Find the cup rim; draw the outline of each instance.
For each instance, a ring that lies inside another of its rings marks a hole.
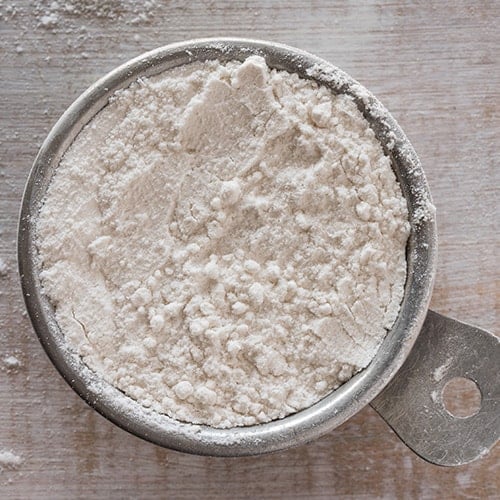
[[[18,260],[22,291],[28,312],[37,336],[52,362],[71,387],[92,407],[105,417],[130,433],[159,445],[180,451],[204,455],[229,456],[255,455],[284,449],[310,441],[330,431],[358,412],[382,391],[403,364],[420,332],[431,297],[436,269],[437,251],[436,223],[429,189],[419,160],[411,144],[393,117],[375,97],[355,80],[335,66],[309,53],[279,43],[240,38],[209,38],[191,40],[164,46],[143,54],[114,69],[86,90],[65,112],[50,131],[35,160],[25,187],[18,226]],[[334,92],[350,95],[371,126],[391,161],[408,205],[411,227],[407,248],[407,278],[404,297],[398,317],[370,364],[344,384],[310,407],[278,420],[246,427],[219,429],[204,425],[185,423],[147,409],[99,377],[66,344],[54,316],[53,308],[43,294],[38,276],[39,266],[35,244],[36,218],[51,177],[63,154],[84,125],[107,104],[109,97],[117,90],[126,87],[139,77],[151,76],[184,64],[212,59],[241,61],[254,54],[263,56],[270,67],[289,71],[327,86]]]

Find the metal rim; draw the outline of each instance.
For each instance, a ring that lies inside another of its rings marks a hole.
[[[430,193],[416,153],[400,127],[380,102],[350,76],[323,60],[303,51],[277,43],[245,39],[220,38],[194,40],[162,47],[135,58],[112,71],[93,85],[70,106],[52,129],[37,155],[25,188],[18,227],[18,259],[22,290],[29,315],[41,343],[53,363],[70,386],[90,405],[108,419],[129,432],[162,446],[190,453],[220,456],[239,456],[266,453],[302,444],[329,432],[363,408],[385,387],[401,366],[412,348],[425,318],[431,295],[436,266],[437,240],[434,215],[422,216],[430,203]],[[41,291],[36,249],[34,243],[35,220],[52,174],[64,152],[84,125],[106,104],[109,97],[117,90],[125,87],[140,76],[149,76],[177,66],[200,60],[218,59],[222,61],[243,60],[251,54],[262,55],[270,67],[297,73],[304,78],[311,78],[339,93],[351,94],[390,157],[408,203],[412,228],[407,248],[408,271],[404,297],[398,319],[369,366],[315,405],[283,419],[252,426],[227,429],[216,429],[207,426],[183,423],[148,410],[99,378],[65,345],[64,337],[55,320],[52,308]],[[314,76],[309,72],[315,67]]]

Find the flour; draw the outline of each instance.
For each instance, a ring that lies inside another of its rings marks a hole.
[[[75,18],[86,20],[98,20],[120,22],[130,25],[134,25],[145,24],[151,21],[157,8],[157,4],[156,0],[148,0],[141,2],[137,2],[133,0],[71,0],[47,2],[40,0],[34,0],[33,11],[36,16],[40,27],[53,31],[57,28],[64,28],[68,26],[68,19]]]
[[[21,464],[22,466],[23,461],[22,457],[16,454],[11,451],[5,450],[0,450],[0,472],[4,470],[12,470],[17,469]]]
[[[221,428],[254,424],[280,418],[315,403],[369,364],[398,314],[406,276],[405,246],[410,229],[406,204],[388,158],[352,99],[283,71],[270,70],[261,57],[251,56],[243,63],[195,63],[137,82],[115,94],[108,104],[78,136],[64,156],[49,187],[37,224],[42,284],[68,343],[93,371],[144,406],[185,422],[202,423]]]
[[[3,364],[7,370],[11,370],[13,371],[19,369],[21,365],[19,359],[14,356],[10,355],[3,358]]]
[[[7,264],[4,259],[0,257],[0,277],[3,277],[7,275],[9,270],[9,268]]]

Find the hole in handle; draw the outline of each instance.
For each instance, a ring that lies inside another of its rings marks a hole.
[[[462,377],[456,377],[449,380],[444,386],[442,390],[442,401],[445,408],[452,416],[459,418],[467,418],[476,415],[480,410],[482,400],[480,391],[476,383],[469,379]]]

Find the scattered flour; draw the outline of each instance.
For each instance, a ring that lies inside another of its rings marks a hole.
[[[69,344],[95,372],[144,406],[183,421],[224,428],[270,421],[312,405],[369,364],[398,314],[406,276],[405,248],[409,230],[407,207],[387,156],[351,98],[283,71],[270,70],[261,57],[251,56],[243,63],[194,63],[135,83],[115,96],[78,136],[64,156],[51,183],[37,223],[42,284]]]
[[[13,470],[18,468],[23,462],[23,460],[21,456],[15,454],[11,451],[5,450],[0,450],[0,471],[5,470]]]
[[[3,363],[5,367],[9,370],[14,370],[18,369],[21,365],[19,359],[14,356],[10,355],[3,358]]]
[[[132,0],[73,0],[51,1],[35,0],[33,9],[38,21],[40,27],[52,30],[55,28],[64,28],[68,23],[68,19],[72,18],[106,20],[116,22],[123,22],[128,25],[135,25],[147,23],[151,21],[154,15],[157,5],[156,0],[147,0],[139,2]]]
[[[435,382],[437,382],[441,381],[446,374],[452,362],[453,358],[449,357],[445,362],[445,363],[436,368],[433,373],[433,378]]]
[[[8,275],[7,274],[9,269],[7,264],[4,259],[0,257],[0,277]]]

